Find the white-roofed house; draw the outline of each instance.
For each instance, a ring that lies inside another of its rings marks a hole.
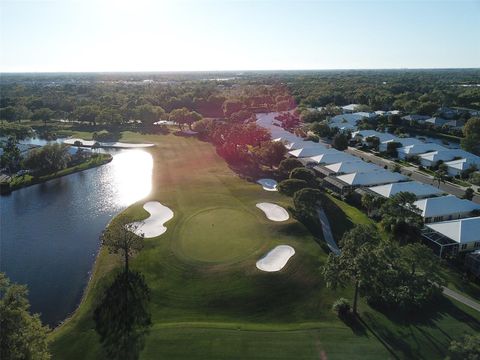
[[[449,120],[439,117],[432,117],[425,120],[425,124],[430,124],[436,127],[440,127],[444,125],[449,122]]]
[[[383,152],[387,150],[388,148],[388,144],[392,142],[400,143],[400,147],[404,147],[412,145],[422,144],[424,143],[420,140],[415,138],[400,138],[399,137],[391,139],[381,142],[379,146],[379,151]]]
[[[447,150],[447,148],[438,144],[434,143],[422,143],[418,144],[410,145],[403,147],[397,149],[398,157],[401,159],[408,159],[421,154],[434,151]]]
[[[317,145],[317,146],[308,147],[294,150],[288,152],[288,154],[294,157],[299,158],[307,158],[315,156],[324,154],[326,152],[333,150],[333,149],[326,148],[325,146],[318,144]]]
[[[455,176],[459,175],[463,172],[470,169],[474,169],[479,170],[480,168],[480,157],[473,156],[471,157],[458,159],[458,160],[449,161],[444,163],[447,167],[447,171],[450,176]]]
[[[407,115],[402,117],[402,120],[406,122],[411,124],[414,123],[424,123],[429,117],[429,116],[413,114],[409,115]]]
[[[351,191],[356,188],[386,184],[408,180],[408,178],[398,173],[388,171],[383,169],[369,172],[358,172],[337,176],[329,176],[324,179],[324,186],[341,194],[344,194]]]
[[[308,141],[298,141],[294,142],[286,142],[285,144],[285,148],[286,146],[287,150],[296,150],[304,148],[316,147],[320,144],[318,142]]]
[[[307,163],[317,165],[322,164],[327,165],[345,161],[353,161],[357,159],[356,157],[334,149],[329,149],[332,150],[319,155],[313,156],[307,159]]]
[[[345,113],[351,113],[356,111],[361,105],[359,104],[347,104],[349,105],[341,106],[342,111]]]
[[[406,192],[411,193],[415,195],[417,199],[425,198],[440,195],[445,193],[437,188],[433,186],[415,181],[409,181],[407,182],[400,182],[389,184],[372,187],[368,189],[380,195],[389,198],[401,192]]]
[[[413,204],[420,210],[420,214],[424,219],[424,223],[429,223],[449,220],[458,219],[470,216],[476,211],[480,211],[480,205],[465,199],[460,199],[453,195],[446,195],[448,196],[435,197],[418,200]]]
[[[371,119],[375,118],[379,115],[375,113],[377,112],[356,112],[352,114],[354,115],[358,115],[362,117],[362,118]]]
[[[325,176],[334,175],[339,175],[357,172],[370,172],[379,170],[384,169],[379,166],[357,159],[354,159],[335,163],[321,166],[313,167],[317,172]]]
[[[425,167],[431,167],[437,165],[440,161],[444,162],[451,161],[456,159],[460,159],[466,156],[471,155],[463,150],[457,149],[446,149],[444,150],[440,150],[424,153],[418,155],[420,160],[421,165]]]
[[[365,140],[371,137],[377,137],[380,141],[380,143],[388,141],[396,141],[398,138],[394,135],[387,133],[380,132],[375,130],[361,130],[352,133],[352,139],[358,140],[365,144],[368,142]]]
[[[428,241],[431,246],[441,258],[447,255],[456,255],[460,252],[472,251],[473,250],[480,249],[480,217],[471,217],[462,219],[440,222],[426,225],[422,232],[423,237]]]

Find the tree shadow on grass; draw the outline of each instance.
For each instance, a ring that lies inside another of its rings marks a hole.
[[[143,277],[140,273],[130,271],[129,273],[123,272],[119,273],[115,278],[113,282],[105,291],[103,298],[96,308],[94,312],[95,329],[99,335],[102,346],[106,354],[108,359],[129,360],[133,360],[138,359],[140,353],[144,346],[146,334],[147,336],[151,322],[151,317],[148,308],[148,303],[150,299],[150,291]]]
[[[439,299],[420,311],[407,314],[396,311],[375,308],[376,310],[384,315],[397,329],[395,332],[370,313],[365,313],[360,320],[369,331],[397,358],[400,353],[406,358],[425,358],[425,355],[421,355],[415,347],[421,348],[425,348],[426,345],[435,352],[437,356],[443,356],[446,352],[449,342],[455,338],[456,333],[450,333],[443,328],[439,326],[438,321],[446,317],[451,317],[457,322],[469,326],[474,333],[480,331],[480,322],[475,318],[469,314],[463,311],[448,299],[444,297],[440,297]],[[428,328],[441,333],[444,338],[436,336],[429,332]],[[407,341],[407,337],[417,341],[413,344]],[[418,332],[416,337],[412,331]]]

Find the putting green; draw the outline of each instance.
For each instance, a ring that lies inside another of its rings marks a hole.
[[[208,262],[228,262],[239,261],[250,255],[262,245],[262,237],[259,233],[258,229],[259,225],[255,216],[247,211],[239,209],[227,208],[214,208],[204,210],[195,214],[187,219],[182,225],[177,248],[180,253],[180,255],[197,261]]]

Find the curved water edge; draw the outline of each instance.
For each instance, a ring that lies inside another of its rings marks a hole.
[[[53,326],[59,323],[75,310],[80,302],[93,268],[100,246],[99,236],[111,219],[132,204],[146,197],[151,192],[153,159],[148,151],[138,150],[108,150],[113,156],[112,162],[103,166],[91,169],[18,190],[0,201],[1,216],[0,221],[1,236],[0,251],[1,256],[0,271],[4,271],[14,282],[27,285],[30,293],[29,297],[32,307],[32,312],[39,312],[43,322]]]
[[[93,140],[84,140],[80,138],[70,138],[63,141],[64,145],[65,144],[74,146],[76,142],[80,142],[82,147],[94,147],[95,144],[98,144],[98,147],[103,148],[131,149],[138,148],[145,148],[154,147],[156,144],[146,143],[137,143],[139,144],[134,143],[112,142],[101,142]]]

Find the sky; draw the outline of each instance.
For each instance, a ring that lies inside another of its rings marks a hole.
[[[370,1],[352,0],[318,1],[273,0],[269,1],[191,0],[0,0],[0,72],[176,71],[332,69],[432,68],[480,67],[480,0],[432,1],[384,0]]]

